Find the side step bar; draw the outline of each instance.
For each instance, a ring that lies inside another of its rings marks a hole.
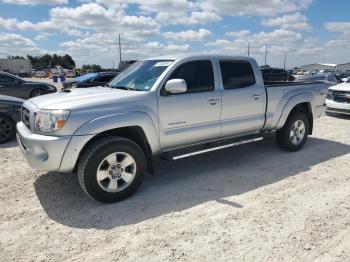
[[[179,150],[177,151],[164,153],[162,156],[163,159],[170,160],[177,160],[186,158],[214,151],[237,146],[251,143],[256,142],[263,140],[263,137],[254,137],[256,138],[247,139],[229,143],[230,144],[224,144],[217,146],[199,150],[197,151],[189,152],[187,148],[187,152],[182,151],[182,154]]]

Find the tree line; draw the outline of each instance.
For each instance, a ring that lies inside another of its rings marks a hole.
[[[37,70],[41,70],[47,68],[52,68],[56,66],[60,66],[66,69],[74,69],[76,65],[75,62],[71,56],[67,54],[61,56],[56,54],[50,55],[51,54],[46,54],[42,56],[35,56],[27,55],[26,57],[20,56],[8,56],[8,59],[27,59],[31,61],[32,67],[33,69]]]

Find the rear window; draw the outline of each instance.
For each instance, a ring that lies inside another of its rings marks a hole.
[[[223,84],[224,89],[232,89],[243,88],[251,86],[255,84],[256,83],[253,69],[250,63],[246,61],[220,61],[220,65]]]

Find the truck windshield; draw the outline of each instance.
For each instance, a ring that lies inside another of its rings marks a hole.
[[[146,91],[150,90],[159,77],[165,70],[173,61],[171,60],[148,60],[144,61],[140,61],[136,62],[124,71],[122,72],[109,83],[108,86],[113,88],[131,90],[142,91]]]

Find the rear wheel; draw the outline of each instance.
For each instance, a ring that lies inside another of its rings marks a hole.
[[[283,150],[291,152],[297,151],[301,149],[304,145],[307,139],[309,131],[309,121],[306,113],[302,112],[297,112],[290,116],[289,116],[285,124],[282,129],[277,131],[276,134],[277,143]]]
[[[117,202],[129,197],[137,190],[142,183],[146,169],[146,158],[142,149],[134,142],[128,139],[117,137],[110,137],[98,141],[91,146],[82,156],[78,166],[78,176],[80,185],[87,195],[96,200],[101,202],[108,203]]]
[[[45,90],[41,89],[34,89],[30,94],[30,98],[36,97],[39,96],[46,94]]]
[[[0,143],[4,143],[8,141],[14,137],[16,130],[16,125],[14,121],[9,117],[5,115],[0,115]]]

